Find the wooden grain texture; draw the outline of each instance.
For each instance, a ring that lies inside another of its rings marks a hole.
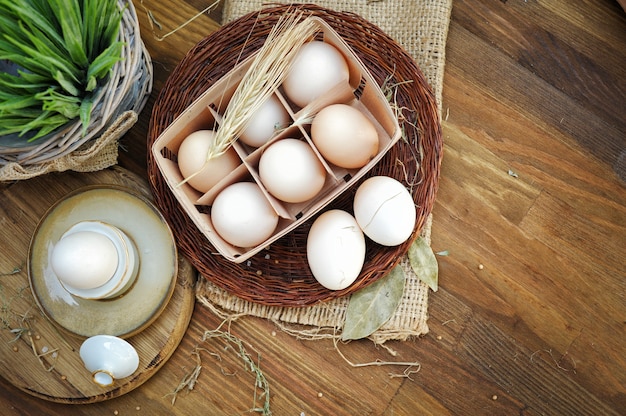
[[[194,286],[196,274],[189,263],[182,258],[179,263],[179,274],[171,299],[155,321],[139,334],[127,339],[137,350],[139,357],[139,368],[131,377],[116,381],[113,385],[103,388],[92,382],[90,373],[85,369],[78,352],[85,337],[76,336],[57,327],[42,314],[30,290],[26,264],[30,240],[40,219],[51,206],[68,193],[84,186],[102,184],[121,185],[143,195],[149,196],[147,185],[141,178],[120,168],[114,168],[90,174],[59,173],[17,183],[2,189],[2,244],[5,248],[0,257],[0,263],[3,276],[0,282],[1,319],[0,340],[0,364],[3,376],[15,386],[37,398],[63,403],[90,403],[118,397],[137,387],[153,376],[172,354],[185,333],[194,305]]]
[[[261,367],[270,382],[272,413],[278,415],[617,415],[626,410],[626,261],[626,185],[617,175],[626,145],[626,72],[626,14],[616,1],[455,0],[448,40],[443,94],[444,162],[431,239],[435,251],[448,250],[449,255],[440,257],[440,290],[430,295],[430,334],[413,341],[387,343],[396,356],[366,340],[338,345],[342,353],[354,363],[398,360],[420,362],[419,370],[385,366],[353,368],[343,360],[330,340],[307,341],[294,338],[266,320],[244,318],[232,323],[229,331],[245,341],[249,351],[260,356]],[[215,329],[222,321],[205,308],[197,306],[180,347],[158,373],[138,389],[113,400],[77,407],[33,399],[0,377],[0,401],[4,415],[98,414],[221,415],[246,414],[253,405],[253,376],[216,340],[200,342],[205,331]],[[147,17],[138,3],[144,38],[155,62],[155,89],[150,102],[176,63],[193,44],[217,26],[206,16],[162,42],[155,41],[148,30]],[[123,141],[122,165],[145,176],[145,138],[150,105]],[[158,20],[175,24],[206,5],[201,2],[166,0],[158,2],[143,0]],[[171,393],[196,363],[194,348],[201,347],[202,369],[193,390],[180,392],[173,406]],[[16,209],[9,201],[0,201],[3,210]]]
[[[166,1],[145,0],[138,2],[134,2],[139,20],[142,40],[151,56],[153,67],[153,90],[144,109],[135,126],[122,138],[120,143],[122,147],[119,158],[120,163],[133,172],[145,176],[147,163],[147,151],[146,140],[151,111],[159,92],[170,74],[189,50],[204,37],[216,30],[221,17],[222,1],[217,2],[216,6],[206,13],[196,16],[202,10],[214,3],[195,0],[170,0]]]

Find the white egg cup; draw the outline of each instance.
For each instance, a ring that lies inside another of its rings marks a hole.
[[[61,239],[72,234],[79,232],[97,232],[107,237],[114,245],[117,253],[118,263],[115,272],[104,284],[87,289],[74,287],[63,281],[62,277],[57,276],[61,284],[70,294],[86,299],[110,299],[120,295],[127,291],[133,284],[139,268],[139,259],[136,247],[132,240],[120,229],[112,225],[99,221],[81,221],[73,226],[62,235]]]
[[[109,335],[98,335],[87,338],[82,344],[79,353],[81,358],[86,369],[91,372],[93,380],[96,384],[104,387],[109,386],[117,379],[121,379],[130,376],[137,370],[139,363],[139,358],[136,349],[128,342],[120,338]]]

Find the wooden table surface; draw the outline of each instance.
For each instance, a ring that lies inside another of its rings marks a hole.
[[[231,324],[230,332],[243,341],[256,362],[258,355],[271,391],[271,412],[276,415],[407,415],[412,414],[507,415],[571,415],[624,414],[626,407],[626,16],[618,1],[454,0],[447,50],[443,96],[444,159],[432,234],[433,250],[450,252],[440,258],[440,290],[430,296],[429,334],[414,340],[386,344],[396,355],[365,340],[338,345],[340,350],[351,363],[382,361],[418,361],[420,371],[403,373],[404,367],[382,366],[352,367],[339,354],[330,340],[307,341],[296,339],[265,320],[245,317]],[[215,339],[201,340],[206,331],[215,329],[222,321],[198,303],[186,334],[174,355],[154,377],[123,397],[87,405],[64,405],[34,398],[0,378],[0,411],[3,415],[66,414],[153,415],[237,415],[263,403],[253,401],[254,376]],[[154,62],[154,91],[136,126],[122,140],[121,166],[146,177],[146,133],[154,100],[174,66],[197,41],[220,26],[220,7],[159,42],[151,32],[146,8],[162,26],[161,35],[182,23],[210,3],[191,0],[146,0],[136,3],[145,42]],[[174,405],[171,394],[196,364],[197,350],[203,366],[192,391],[180,392]]]

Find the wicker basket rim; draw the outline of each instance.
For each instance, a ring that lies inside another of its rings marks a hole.
[[[372,283],[397,265],[421,230],[432,208],[438,183],[442,142],[438,111],[433,92],[415,62],[402,47],[373,24],[354,14],[334,11],[315,5],[292,5],[269,7],[246,15],[224,26],[199,42],[185,57],[171,74],[163,88],[153,108],[147,143],[149,149],[159,135],[189,104],[232,67],[235,59],[243,59],[259,47],[277,17],[289,9],[297,8],[324,19],[350,44],[380,84],[390,80],[402,86],[402,81],[411,80],[412,85],[398,87],[399,108],[408,108],[410,114],[402,114],[402,123],[408,137],[398,142],[369,175],[387,174],[406,183],[408,177],[419,213],[415,229],[409,241],[397,247],[383,247],[374,245],[366,254],[366,264],[360,276],[354,284],[345,290],[333,291],[324,288],[311,277],[302,249],[309,223],[300,227],[249,261],[238,265],[214,254],[214,250],[187,216],[169,190],[150,152],[148,152],[148,166],[150,183],[157,204],[164,213],[177,237],[180,252],[191,260],[202,276],[228,292],[245,300],[265,305],[299,307],[347,295]],[[344,199],[329,207],[341,206],[346,209],[352,194],[346,191]],[[419,164],[414,163],[416,158],[421,158]]]
[[[139,35],[140,29],[136,12],[132,1],[118,0],[118,4],[124,12],[120,27],[119,38],[125,42],[122,51],[123,59],[115,64],[105,84],[98,88],[98,93],[94,100],[94,108],[90,124],[83,135],[81,121],[77,119],[68,121],[65,125],[43,138],[37,140],[33,145],[14,148],[0,147],[0,166],[10,163],[17,163],[23,166],[43,164],[59,158],[78,149],[92,142],[114,121],[116,116],[129,109],[139,112],[144,107],[152,88],[152,65],[150,57]]]

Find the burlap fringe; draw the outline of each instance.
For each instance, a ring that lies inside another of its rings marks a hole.
[[[120,115],[110,127],[97,139],[85,149],[80,148],[59,158],[43,164],[24,166],[14,162],[5,165],[0,168],[0,182],[27,179],[51,172],[62,172],[68,170],[72,170],[80,172],[91,172],[104,169],[117,163],[118,151],[118,140],[136,123],[138,116],[135,111],[126,111]]]
[[[314,3],[327,8],[355,13],[379,26],[382,30],[401,44],[415,59],[435,93],[440,115],[445,55],[445,45],[453,0],[321,0]],[[205,279],[199,279],[196,292],[197,301],[225,320],[231,320],[243,316],[255,316],[271,320],[282,330],[296,337],[310,340],[326,338],[339,339],[349,298],[342,298],[303,308],[271,307],[245,301],[226,292]],[[373,334],[369,338],[374,342],[381,345],[390,340],[404,340],[426,334],[428,330],[428,286],[421,282],[413,272],[406,256],[400,261],[407,277],[403,298],[394,316]],[[225,2],[222,22],[228,22],[250,12],[260,9],[268,2],[257,0],[234,0]],[[429,242],[433,216],[429,216],[421,235]],[[301,4],[307,1],[294,1]]]

